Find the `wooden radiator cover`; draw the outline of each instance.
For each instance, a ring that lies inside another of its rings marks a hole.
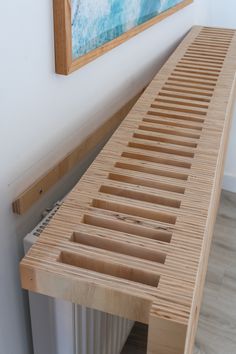
[[[160,71],[85,174],[69,195],[39,239],[22,261],[20,267],[23,288],[40,293],[64,299],[134,320],[149,324],[148,354],[188,354],[192,352],[213,230],[220,194],[223,165],[229,130],[234,91],[236,64],[236,33],[232,30],[202,27],[194,27]]]

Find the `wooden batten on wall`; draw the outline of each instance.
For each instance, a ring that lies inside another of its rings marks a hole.
[[[144,90],[143,90],[122,107],[121,109],[106,121],[91,134],[80,144],[67,155],[58,163],[51,168],[25,190],[13,201],[12,208],[14,213],[21,215],[27,212],[31,207],[34,204],[54,186],[59,181],[79,163],[85,158],[87,154],[91,151],[117,128],[122,121],[136,102]]]

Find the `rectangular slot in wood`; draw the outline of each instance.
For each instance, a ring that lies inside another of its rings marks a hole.
[[[192,69],[195,73],[195,70],[205,73],[205,72],[209,74],[210,73],[215,73],[216,76],[219,76],[221,71],[221,70],[216,68],[212,68],[212,66],[205,66],[207,65],[202,66],[198,64],[182,62],[178,62],[180,63],[176,65],[177,70],[180,69],[185,69],[190,70]]]
[[[218,50],[216,49],[214,50],[211,48],[197,47],[189,46],[188,51],[187,49],[186,53],[197,53],[195,54],[205,57],[203,56],[208,56],[213,57],[218,59],[219,58],[220,60],[224,60],[226,56],[226,52],[225,52],[222,50]]]
[[[202,62],[216,64],[223,65],[223,61],[219,59],[212,57],[206,56],[205,57],[192,53],[190,54],[186,54],[182,57],[185,58],[187,58],[196,60],[200,60]]]
[[[170,126],[183,128],[193,130],[202,131],[202,127],[200,126],[184,124],[185,123],[180,123],[172,121],[156,119],[152,118],[143,118],[143,122],[151,123],[159,125]]]
[[[111,239],[105,238],[102,236],[95,236],[87,234],[80,232],[74,232],[71,238],[71,241],[79,244],[95,248],[96,249],[106,250],[112,252],[122,255],[126,255],[132,257],[134,257],[148,261],[164,264],[166,258],[166,254],[153,250],[145,248],[141,246],[132,245],[128,243],[120,242]]]
[[[178,68],[174,70],[174,72],[179,73],[184,73],[198,75],[200,77],[208,77],[206,78],[210,80],[212,76],[213,77],[216,79],[220,76],[219,75],[215,73],[208,71],[204,72],[204,70],[195,68],[183,68],[178,67]]]
[[[180,208],[181,202],[180,200],[168,198],[148,193],[139,192],[131,189],[126,188],[116,187],[104,185],[102,185],[99,190],[99,192],[112,195],[118,196],[123,198],[127,198],[157,205],[161,205],[170,207],[175,208]]]
[[[211,51],[206,51],[194,49],[188,49],[187,54],[195,55],[199,56],[198,55],[202,57],[215,58],[223,61],[225,59],[225,55],[224,54],[220,54],[209,52]]]
[[[181,146],[194,148],[198,147],[196,143],[187,142],[185,141],[181,141],[173,139],[162,137],[156,136],[152,136],[141,133],[134,133],[133,136],[135,138],[143,140],[157,141],[163,143],[171,144]],[[140,128],[140,130],[146,130],[141,128]]]
[[[208,49],[207,46],[202,45],[202,46],[197,45],[199,46],[192,45],[194,46],[190,46],[190,51],[193,51],[199,53],[210,53],[214,55],[215,54],[220,55],[225,58],[227,53],[227,50],[222,50],[224,49],[215,48],[213,51],[213,49],[209,47]]]
[[[206,58],[202,58],[198,57],[198,58],[191,57],[187,57],[183,56],[179,62],[180,63],[187,63],[197,65],[204,67],[209,67],[222,69],[223,63],[223,62],[212,61]]]
[[[146,161],[157,163],[159,164],[173,166],[187,168],[191,168],[191,163],[185,161],[173,160],[162,157],[146,155],[144,155],[144,151],[143,152],[138,154],[134,152],[128,152],[124,151],[126,152],[122,152],[121,156],[123,157],[127,157],[131,159]],[[194,153],[189,153],[185,151],[179,151],[179,149],[177,154],[176,151],[178,150],[174,150],[170,152],[170,149],[166,150],[162,150],[158,149],[157,151],[155,146],[144,145],[140,143],[130,143],[129,147],[132,147],[137,149],[151,151],[155,151],[166,153],[172,155],[190,157],[194,157]]]
[[[172,77],[187,78],[203,80],[206,80],[203,82],[205,82],[211,85],[211,84],[210,80],[211,81],[215,84],[215,82],[219,79],[211,77],[206,77],[206,75],[202,74],[193,74],[195,75],[191,74],[177,73],[174,71],[173,72],[171,75]]]
[[[182,83],[194,84],[192,85],[197,84],[198,84],[202,86],[208,86],[207,89],[210,88],[214,88],[216,84],[215,83],[211,83],[204,81],[190,79],[186,79],[185,77],[185,79],[172,76],[173,77],[169,77],[168,80],[170,82],[179,83],[184,84]]]
[[[196,41],[192,41],[194,42],[188,47],[191,48],[198,49],[209,50],[213,52],[214,52],[224,53],[226,56],[229,48],[230,47],[226,44],[227,45],[209,45],[203,42],[204,43],[200,42],[200,44],[197,39]]]
[[[228,36],[223,35],[219,34],[218,34],[216,38],[216,35],[212,35],[211,33],[202,33],[197,37],[195,38],[205,40],[211,40],[213,44],[214,43],[222,43],[227,44],[229,45],[231,41],[231,38]]]
[[[154,287],[158,286],[159,279],[159,275],[126,265],[109,261],[104,259],[104,260],[99,259],[94,256],[92,257],[87,256],[66,251],[62,251],[58,260],[58,262],[72,266],[88,270],[94,272],[108,275],[114,277],[127,280],[138,283]]]
[[[126,235],[128,234],[135,235],[141,237],[163,242],[170,243],[172,236],[172,232],[167,228],[162,225],[158,226],[154,228],[147,227],[142,225],[142,221],[139,219],[135,220],[137,224],[132,224],[127,221],[127,216],[120,214],[116,215],[117,220],[116,220],[94,215],[89,215],[85,214],[83,221],[86,225],[89,225],[110,230],[112,230],[123,233]]]
[[[162,92],[159,92],[158,96],[163,97],[174,98],[187,100],[194,101],[204,102],[209,103],[210,101],[210,99],[205,97],[197,97],[191,94],[191,92],[187,92],[192,96],[185,95],[183,94],[181,95],[177,93],[169,93],[161,91]]]
[[[201,48],[189,46],[187,51],[185,52],[188,53],[192,53],[190,52],[196,53],[201,56],[210,56],[214,57],[214,53],[215,54],[215,58],[220,58],[218,59],[223,60],[225,58],[226,54],[224,51],[214,50],[211,48]]]
[[[122,182],[139,186],[143,186],[156,189],[163,190],[176,193],[183,194],[184,194],[185,190],[185,188],[174,185],[167,184],[159,182],[156,180],[143,179],[141,178],[128,176],[120,174],[114,173],[110,173],[108,177],[110,180]]]
[[[218,35],[210,33],[211,32],[202,32],[197,38],[209,39],[215,42],[217,42],[230,43],[231,39],[230,37],[218,34]]]
[[[207,87],[200,84],[199,86],[196,82],[191,83],[185,82],[181,82],[180,80],[176,80],[176,82],[167,81],[165,82],[165,86],[169,86],[174,87],[172,86],[182,87],[190,89],[194,89],[204,91],[209,91],[210,95],[211,94],[213,93],[210,91],[214,91],[214,87]]]
[[[192,107],[206,109],[208,109],[208,105],[199,103],[195,103],[189,102],[178,100],[174,100],[163,98],[156,98],[155,101],[158,102],[169,104],[173,104],[178,105]]]
[[[231,42],[229,39],[223,39],[219,37],[217,38],[214,36],[206,35],[202,35],[202,34],[198,36],[197,35],[196,40],[201,41],[210,41],[213,45],[213,43],[217,44],[230,45],[230,41]]]
[[[194,110],[194,109],[181,108],[176,105],[174,107],[166,105],[156,104],[151,104],[151,107],[157,109],[171,111],[178,112],[187,113],[195,115],[198,115],[205,116],[207,113],[203,111]]]
[[[157,146],[145,144],[133,142],[129,142],[127,146],[143,150],[154,151],[167,154],[180,156],[191,157],[193,158],[194,157],[194,153],[192,152],[184,151],[176,149],[166,148],[159,146]]]
[[[115,163],[115,167],[126,170],[141,172],[153,175],[165,177],[174,179],[185,180],[185,182],[188,178],[188,174],[176,172],[166,171],[161,169],[153,168],[141,165],[142,166],[126,163],[120,162],[116,162],[118,163]]]
[[[193,133],[189,132],[181,131],[181,130],[167,129],[163,128],[151,127],[147,125],[139,125],[139,129],[142,130],[153,132],[158,132],[164,134],[176,136],[188,138],[193,139],[200,139],[200,134]]]
[[[186,115],[177,114],[169,112],[167,113],[159,111],[149,110],[147,113],[147,115],[170,118],[178,120],[184,120],[192,122],[204,123],[205,120],[203,118],[193,117],[188,115],[184,116]]]
[[[218,58],[210,57],[204,56],[206,57],[200,56],[202,55],[192,54],[187,53],[183,55],[182,60],[197,61],[204,63],[206,63],[214,65],[220,65],[222,66],[224,62],[224,60]]]
[[[211,98],[213,94],[211,92],[199,91],[202,89],[197,88],[189,87],[189,89],[185,89],[181,88],[178,86],[172,85],[172,87],[165,86],[162,88],[162,92],[164,91],[176,93],[181,93],[195,95],[205,97],[209,97]]]
[[[201,47],[203,46],[207,48],[219,48],[219,49],[221,48],[226,50],[227,53],[229,49],[229,45],[227,44],[222,44],[224,43],[218,44],[212,44],[212,42],[210,41],[197,39],[193,42],[193,46],[197,47]]]
[[[213,48],[222,49],[226,51],[226,53],[228,52],[229,48],[229,44],[227,43],[215,43],[215,44],[210,41],[206,39],[202,39],[196,38],[196,39],[192,44],[193,46],[198,47],[203,47],[201,46],[208,48]]]
[[[112,200],[94,199],[93,198],[92,205],[93,207],[101,209],[119,212],[130,215],[137,216],[148,219],[156,221],[159,221],[171,224],[175,224],[176,222],[176,216],[163,212],[158,212],[154,210],[147,208],[149,209],[142,208],[127,204],[123,204],[111,201]]]
[[[194,78],[188,78],[190,79],[184,78],[176,77],[172,74],[173,75],[169,77],[168,81],[170,81],[184,83],[196,84],[203,85],[211,87],[215,87],[216,85],[216,83],[204,81],[196,78],[196,80],[192,79]]]
[[[178,161],[167,159],[161,158],[157,156],[153,156],[141,154],[142,153],[139,154],[131,152],[124,152],[120,155],[123,157],[125,157],[131,159],[156,163],[170,166],[174,166],[183,168],[190,169],[191,168],[191,164],[187,162],[183,161]]]
[[[217,69],[221,71],[223,66],[224,65],[220,64],[211,63],[197,59],[186,58],[182,58],[180,62],[179,60],[179,64],[183,65],[181,64],[192,66],[196,66],[200,68],[206,69],[210,68],[211,69]]]

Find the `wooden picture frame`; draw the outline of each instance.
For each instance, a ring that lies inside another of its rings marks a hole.
[[[131,29],[114,39],[91,51],[77,59],[73,60],[72,55],[72,36],[71,13],[71,0],[53,0],[54,22],[55,51],[55,59],[56,73],[60,74],[67,75],[93,60],[137,34],[187,6],[193,2],[193,0],[185,0],[166,11],[141,24]]]

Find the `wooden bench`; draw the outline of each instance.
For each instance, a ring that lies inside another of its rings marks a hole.
[[[149,324],[148,354],[188,354],[192,353],[213,230],[220,194],[224,160],[230,125],[232,105],[234,100],[236,61],[236,33],[232,30],[202,27],[194,27],[157,75],[85,174],[68,196],[59,210],[39,239],[22,261],[20,266],[22,287],[28,290],[67,300],[123,317]]]

